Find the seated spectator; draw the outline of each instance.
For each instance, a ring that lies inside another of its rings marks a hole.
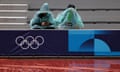
[[[56,23],[54,19],[53,15],[51,11],[49,11],[48,4],[49,3],[44,3],[41,7],[40,9],[34,16],[30,22],[30,28],[33,29],[55,29],[55,25]]]
[[[58,29],[79,29],[84,27],[84,25],[81,19],[81,18],[77,12],[75,6],[71,4],[69,5],[68,5],[67,9],[61,13],[59,14],[58,15],[56,19],[58,25]]]

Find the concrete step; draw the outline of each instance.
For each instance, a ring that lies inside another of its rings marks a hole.
[[[0,0],[0,3],[3,4],[19,4],[17,3],[21,4],[25,4],[29,2],[29,0]]]
[[[28,5],[26,4],[0,4],[0,10],[27,10],[28,9]]]
[[[82,19],[82,20],[86,22],[86,21],[89,22],[87,21],[92,22],[120,22],[120,11],[78,11],[78,12],[80,15]],[[27,15],[28,19],[28,20],[32,20],[31,19],[37,11],[29,11]],[[56,14],[58,14],[63,11],[52,11],[55,17],[58,15]]]
[[[62,9],[60,8],[64,9],[68,7],[67,6],[70,4],[74,4],[78,9],[120,9],[120,0],[46,0],[48,1],[44,0],[29,0],[28,2],[30,6],[29,5],[30,9],[35,9],[35,8],[39,9],[42,4],[46,2],[48,2],[48,3],[50,7],[51,8],[58,9]]]
[[[27,16],[27,12],[0,12],[0,16]]]
[[[120,30],[120,24],[85,24],[84,30],[85,29],[116,29]]]
[[[117,29],[117,30],[120,30],[120,24],[85,24],[85,27],[83,29],[105,29],[105,30],[112,30],[115,29],[116,30]],[[25,29],[25,30],[30,30],[29,24],[20,24],[18,23],[18,24],[16,23],[16,24],[0,24],[0,30],[22,30],[22,29]],[[81,29],[82,30],[82,29]]]
[[[17,24],[0,24],[0,30],[26,30],[30,29],[28,24],[21,24],[17,23],[19,24],[15,23]]]
[[[0,15],[0,23],[26,23],[27,21],[27,17],[12,17],[14,16],[10,17],[6,16],[1,17]]]

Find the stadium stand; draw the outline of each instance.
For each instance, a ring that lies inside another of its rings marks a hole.
[[[72,4],[76,5],[76,6],[81,17],[82,18],[85,25],[85,28],[83,29],[120,29],[120,0],[46,0],[48,1],[44,0],[10,0],[12,1],[6,0],[0,0],[0,29],[29,29],[29,22],[33,16],[35,12],[39,10],[40,7],[43,3],[48,2],[51,10],[55,16],[55,18],[57,14],[62,11],[66,8],[68,4]],[[6,17],[9,16],[8,18]],[[13,25],[12,23],[13,21]]]
[[[23,2],[22,1],[22,0],[21,1],[15,0],[7,1],[9,0],[0,0],[0,29],[8,29],[6,30],[11,29],[24,29],[29,28],[27,24],[27,13],[28,11],[27,12],[28,8],[28,4],[27,4]]]

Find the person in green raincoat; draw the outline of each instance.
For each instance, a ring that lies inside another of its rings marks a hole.
[[[59,16],[56,17],[56,19],[58,27],[58,29],[77,29],[84,28],[84,25],[82,20],[80,16],[76,10],[74,5],[70,4],[71,5],[68,5],[67,9],[61,13],[57,15]]]
[[[55,20],[51,11],[49,11],[48,3],[44,3],[41,7],[40,9],[34,16],[30,22],[30,28],[33,29],[55,29],[56,25],[55,27],[56,23]]]

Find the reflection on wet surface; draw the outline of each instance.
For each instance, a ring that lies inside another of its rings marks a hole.
[[[120,60],[112,59],[111,60],[105,59],[0,59],[0,72],[120,72]]]

